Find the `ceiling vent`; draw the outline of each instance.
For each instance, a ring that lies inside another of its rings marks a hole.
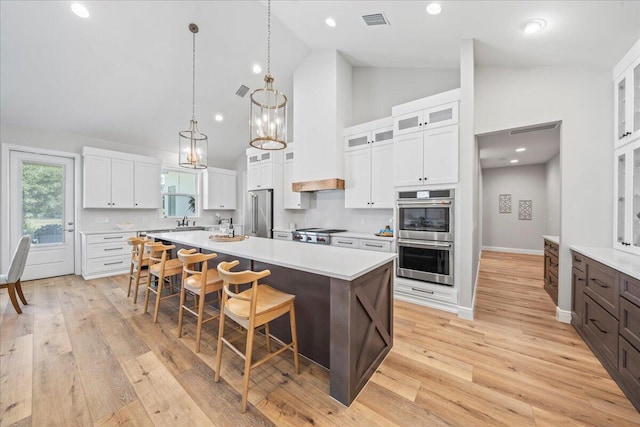
[[[245,86],[246,85],[241,85],[235,93],[236,95],[240,97],[244,97],[247,93],[249,91],[249,87]]]
[[[380,13],[372,14],[362,16],[367,26],[386,25],[390,25],[390,24],[383,12]]]
[[[559,123],[551,123],[553,124],[548,124],[518,129],[510,131],[510,135],[513,135],[526,133],[546,130],[553,129],[557,127]]]

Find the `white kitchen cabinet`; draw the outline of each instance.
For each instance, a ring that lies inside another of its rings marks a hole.
[[[458,124],[422,132],[412,133],[395,138],[394,164],[395,176],[394,180],[395,186],[413,186],[452,183],[458,182]]]
[[[615,154],[614,177],[615,175],[614,190],[615,199],[614,208],[614,248],[637,254],[640,254],[640,138],[617,150]]]
[[[345,208],[394,208],[393,174],[393,127],[392,117],[382,119],[344,129],[345,157]]]
[[[340,234],[332,236],[331,241],[331,245],[334,246],[373,251],[388,252],[393,252],[395,249],[393,242],[390,238],[380,239],[373,239],[358,237],[354,237],[354,235],[359,234],[365,235],[362,233],[346,233],[348,236],[341,236]]]
[[[446,126],[458,123],[458,102],[454,101],[446,104],[431,107],[394,117],[394,127],[393,129],[395,136],[398,136],[415,132],[433,129],[439,127]]]
[[[83,208],[134,208],[134,162],[132,161],[88,155],[84,156],[83,195]]]
[[[394,204],[393,175],[393,144],[387,144],[369,146],[365,149],[345,152],[345,208],[393,208]]]
[[[633,61],[615,81],[614,103],[615,131],[614,140],[617,148],[640,137],[640,55]]]
[[[135,237],[136,233],[132,232],[117,232],[112,233],[99,233],[95,234],[87,233],[82,233],[82,277],[87,280],[122,274],[128,272],[131,259],[131,247],[127,241],[130,237]]]
[[[291,231],[282,231],[274,230],[273,233],[273,239],[278,240],[286,240],[291,241],[292,239],[292,235]]]
[[[87,147],[83,147],[83,208],[150,209],[158,209],[160,205],[160,181],[161,177],[160,160],[148,157]]]
[[[208,168],[203,177],[203,209],[208,210],[236,210],[237,179],[237,171],[217,168]]]
[[[156,164],[139,162],[134,162],[134,208],[141,209],[159,209],[161,206],[161,168],[160,164]]]
[[[282,163],[282,151],[267,151],[250,148],[246,150],[247,158],[247,190],[273,189],[275,185],[274,178],[276,168]]]
[[[292,189],[292,185],[294,181],[295,149],[290,143],[284,153],[283,176],[283,199],[284,209],[308,209],[310,206],[310,193],[304,192],[294,192]]]
[[[365,148],[369,145],[383,143],[392,142],[393,138],[393,130],[392,119],[390,116],[389,118],[380,120],[373,122],[344,129],[345,151],[355,150]],[[350,132],[360,130],[367,127],[371,127],[373,129],[353,134]]]

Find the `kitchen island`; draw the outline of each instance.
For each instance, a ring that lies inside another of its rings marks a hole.
[[[204,252],[214,252],[218,254],[212,267],[221,261],[239,260],[241,264],[235,269],[270,270],[272,274],[261,281],[277,289],[296,295],[296,311],[299,353],[330,370],[330,396],[347,406],[352,402],[390,350],[393,343],[393,264],[396,254],[376,252],[253,237],[239,242],[217,242],[209,239],[211,233],[204,231],[181,232],[150,234],[151,238],[173,243],[180,247],[197,248]],[[278,319],[271,324],[271,334],[284,342],[291,342],[288,319]]]

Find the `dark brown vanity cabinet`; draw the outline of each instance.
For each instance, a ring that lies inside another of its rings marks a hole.
[[[547,239],[544,239],[544,288],[551,298],[556,306],[558,305],[558,260],[559,245]]]
[[[640,281],[572,250],[572,323],[581,336],[636,408],[640,411]]]

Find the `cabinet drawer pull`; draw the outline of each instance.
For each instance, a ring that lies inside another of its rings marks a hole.
[[[607,288],[609,288],[610,287],[599,280],[595,278],[591,278],[591,282],[592,281],[599,286],[606,289]]]
[[[604,334],[607,334],[607,331],[603,329],[599,326],[598,322],[596,319],[590,318],[589,320],[598,330],[600,332]]]
[[[383,248],[383,245],[379,244],[373,244],[365,243],[364,246],[371,247]]]
[[[412,290],[415,291],[431,294],[434,294],[434,291],[420,289],[418,288],[412,287]]]
[[[113,237],[103,237],[103,240],[117,239],[121,239],[124,237],[122,236],[115,236]]]
[[[105,248],[104,251],[111,251],[122,250],[125,248],[121,247],[117,247],[119,248]]]
[[[573,262],[581,263],[579,262],[583,261],[579,258],[574,256],[573,258]]]
[[[124,262],[122,261],[117,261],[119,262],[104,263],[105,267],[107,265],[112,265],[121,264]]]
[[[353,245],[353,242],[346,241],[342,241],[338,240],[337,243],[344,244]]]
[[[578,281],[584,281],[584,279],[582,278],[577,278]]]

